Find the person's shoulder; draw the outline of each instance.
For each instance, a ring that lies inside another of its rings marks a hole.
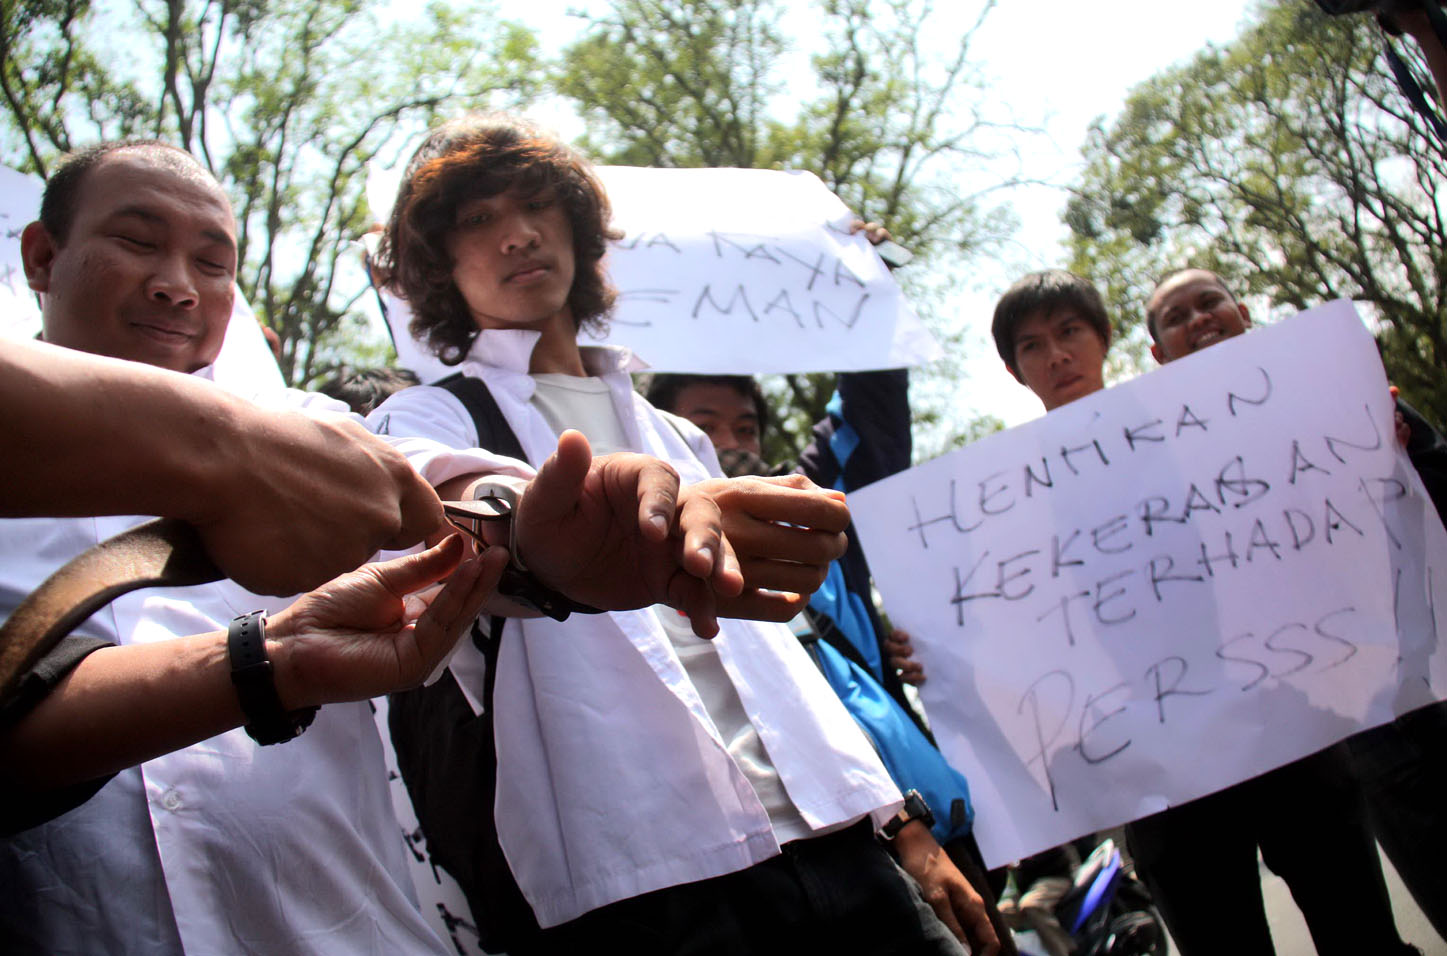
[[[366,417],[366,426],[376,434],[397,437],[423,437],[445,442],[461,441],[456,447],[469,447],[476,443],[476,429],[472,417],[462,400],[450,390],[435,384],[413,386],[392,394]]]
[[[675,431],[692,447],[697,447],[698,443],[708,441],[705,433],[691,421],[679,415],[656,408],[639,397],[654,414]]]

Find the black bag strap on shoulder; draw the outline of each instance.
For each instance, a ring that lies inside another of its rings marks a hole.
[[[460,401],[472,417],[477,434],[477,447],[520,460],[527,461],[526,456],[517,437],[501,411],[486,384],[479,379],[458,372],[436,382],[433,386],[445,389]]]
[[[493,697],[504,618],[493,617],[473,623],[471,639],[486,661],[481,714],[475,714],[450,670],[432,685],[392,694],[389,699],[389,728],[399,768],[421,828],[430,862],[446,871],[458,882],[469,904],[482,948],[493,954],[524,945],[541,931],[512,874],[498,840],[494,811],[497,777],[497,756],[493,718]],[[458,374],[435,383],[455,395],[474,419],[478,447],[526,461],[521,445],[483,381]]]

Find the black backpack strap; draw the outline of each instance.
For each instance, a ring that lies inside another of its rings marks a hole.
[[[495,615],[489,617],[489,626],[487,636],[483,635],[480,625],[481,618],[473,622],[472,639],[474,644],[483,655],[486,663],[486,672],[484,678],[483,702],[489,713],[491,712],[496,677],[497,663],[503,630],[507,619],[501,616]]]
[[[482,618],[472,624],[471,639],[486,661],[481,714],[475,714],[450,670],[432,685],[390,695],[389,726],[401,774],[419,820],[431,863],[453,875],[466,896],[484,950],[497,953],[528,944],[540,932],[536,919],[515,881],[498,842],[494,816],[497,753],[494,732],[493,700],[504,618],[492,616],[484,633]],[[484,382],[458,374],[434,383],[455,395],[474,419],[478,447],[526,461],[520,444]]]
[[[448,391],[462,403],[472,418],[477,434],[477,446],[496,453],[524,461],[528,460],[516,435],[504,416],[487,386],[480,379],[460,373],[456,373],[432,384]]]

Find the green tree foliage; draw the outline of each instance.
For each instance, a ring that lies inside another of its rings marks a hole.
[[[102,139],[145,135],[177,143],[200,158],[228,188],[236,209],[242,260],[237,281],[262,321],[278,332],[283,342],[283,373],[290,382],[303,385],[330,371],[344,347],[355,362],[357,330],[365,320],[354,306],[367,287],[353,243],[371,224],[363,196],[365,163],[421,129],[442,111],[477,104],[513,105],[540,85],[541,69],[530,32],[496,20],[487,7],[437,5],[399,22],[368,0],[138,0],[128,6],[93,7],[85,0],[2,0],[3,37],[0,41],[0,162],[44,174],[58,153]]]
[[[1342,296],[1366,303],[1380,324],[1377,336],[1389,375],[1409,401],[1440,423],[1447,418],[1447,156],[1403,98],[1380,58],[1381,37],[1368,17],[1325,18],[1311,4],[1284,0],[1262,7],[1257,22],[1228,47],[1206,50],[1180,68],[1166,71],[1133,90],[1115,123],[1093,128],[1085,146],[1086,169],[1065,217],[1072,234],[1075,269],[1099,283],[1138,357],[1145,340],[1143,302],[1163,272],[1190,264],[1216,270],[1260,311],[1301,309]]]
[[[987,85],[972,56],[974,36],[995,2],[987,0],[951,36],[939,25],[942,18],[925,0],[823,0],[806,8],[773,0],[613,0],[606,12],[590,18],[583,36],[565,51],[556,89],[575,102],[590,130],[580,146],[604,163],[663,167],[724,166],[812,170],[861,217],[885,223],[917,259],[898,274],[922,314],[957,357],[956,326],[937,315],[944,288],[965,263],[1011,230],[1011,218],[988,202],[990,192],[1009,184],[981,172],[1003,147],[1005,128],[986,117]],[[797,449],[833,393],[833,376],[792,376],[764,383],[778,405],[779,449]],[[795,57],[790,35],[803,26],[812,58]],[[931,374],[959,378],[958,362],[949,359]],[[942,422],[939,410],[926,410],[924,422]]]

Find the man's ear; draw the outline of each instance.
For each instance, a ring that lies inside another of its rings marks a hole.
[[[1238,303],[1237,307],[1243,322],[1244,327],[1249,329],[1252,325],[1247,307],[1243,304]]]
[[[1150,347],[1151,354],[1158,364],[1162,365],[1167,364],[1159,344],[1153,342]]]
[[[21,257],[29,288],[36,293],[48,293],[51,277],[51,273],[58,247],[46,228],[38,220],[28,224],[21,233]]]

